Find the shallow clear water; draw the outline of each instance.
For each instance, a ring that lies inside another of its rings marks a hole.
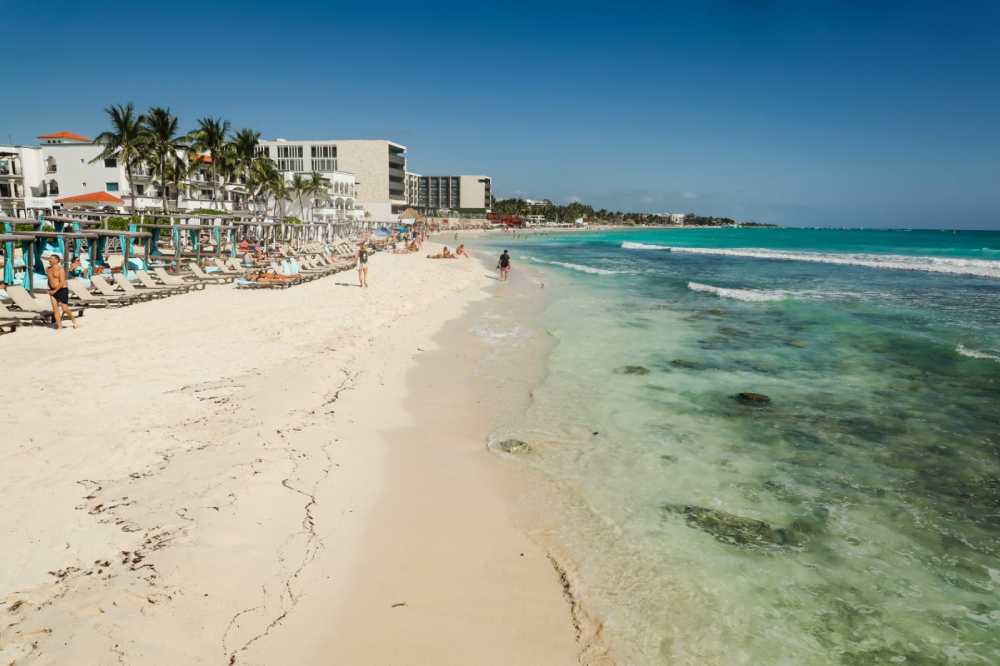
[[[587,596],[624,664],[996,664],[1000,657],[1000,279],[989,277],[1000,265],[987,255],[1000,245],[1000,232],[891,232],[727,229],[623,232],[489,241],[492,250],[504,243],[519,262],[547,268],[544,326],[557,342],[526,417],[503,428],[532,444],[533,452],[521,459],[550,477],[565,499],[554,537],[575,556]],[[733,397],[741,391],[767,394],[770,404],[748,404]],[[975,259],[971,273],[933,269],[942,258],[950,268]],[[908,258],[864,263],[841,261],[857,256]],[[776,258],[767,251],[808,255]]]

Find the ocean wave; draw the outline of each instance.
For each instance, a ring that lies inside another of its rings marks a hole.
[[[670,251],[672,247],[660,245],[640,243],[638,242],[624,241],[621,245],[621,249],[646,250],[661,250]]]
[[[586,265],[567,262],[545,260],[530,256],[526,256],[524,259],[537,263],[553,265],[584,273],[600,275],[610,275],[633,274],[636,271],[605,269]]]
[[[676,253],[686,253],[727,256],[859,266],[881,269],[907,270],[960,275],[968,275],[1000,279],[1000,261],[995,260],[885,254],[803,252],[775,250],[760,248],[708,248],[671,246],[671,250]]]
[[[956,348],[956,352],[961,355],[971,358],[989,360],[1000,363],[1000,354],[998,354],[982,351],[968,348],[960,344]]]
[[[706,293],[711,293],[723,298],[727,298],[750,302],[780,301],[790,297],[793,294],[785,291],[723,288],[695,282],[689,282],[687,286],[689,290]]]

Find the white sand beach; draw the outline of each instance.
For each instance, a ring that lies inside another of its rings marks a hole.
[[[353,271],[281,291],[240,291],[224,286],[112,311],[88,311],[78,331],[28,327],[0,339],[3,391],[0,442],[4,565],[0,570],[0,664],[575,664],[580,650],[563,586],[545,551],[528,538],[513,516],[504,466],[484,445],[483,417],[453,414],[436,397],[450,367],[411,377],[422,355],[434,352],[436,333],[478,299],[490,298],[492,282],[477,261],[427,261],[421,256],[378,255],[372,258],[369,290],[357,288]]]

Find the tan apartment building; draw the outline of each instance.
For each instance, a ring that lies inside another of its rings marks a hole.
[[[475,213],[488,213],[492,207],[492,183],[490,177],[481,175],[427,176],[407,172],[406,177],[406,190],[408,204],[424,212],[435,211],[453,211]]]
[[[388,140],[289,140],[279,139],[261,141],[258,150],[275,162],[279,170],[287,174],[316,172],[324,173],[351,173],[355,179],[356,203],[361,206],[371,219],[385,221],[390,220],[407,206],[405,174],[406,160],[406,147]]]

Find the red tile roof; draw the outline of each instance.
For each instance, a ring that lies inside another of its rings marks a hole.
[[[112,194],[102,191],[98,191],[79,195],[69,196],[56,199],[56,203],[94,203],[114,205],[122,205],[124,200]]]
[[[61,139],[84,142],[90,142],[90,139],[82,135],[66,131],[61,131],[55,133],[37,136],[40,139]]]
[[[212,163],[212,156],[209,154],[205,154],[199,155],[193,154],[189,157],[191,161],[197,161],[208,164]]]

